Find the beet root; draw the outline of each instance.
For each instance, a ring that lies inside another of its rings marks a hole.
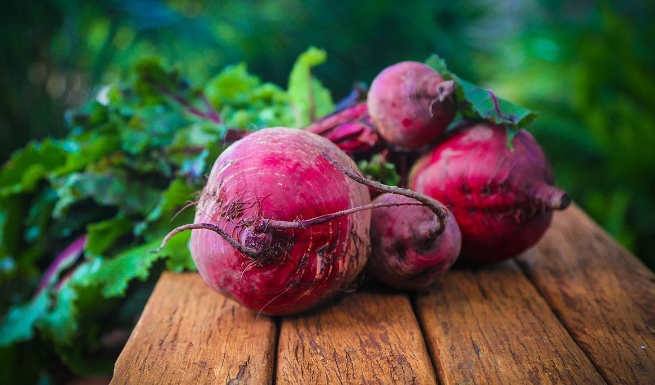
[[[395,64],[383,70],[373,81],[367,97],[368,111],[380,135],[390,143],[407,148],[418,148],[426,145],[441,135],[452,121],[456,112],[456,106],[452,96],[456,84],[452,81],[446,81],[435,71],[427,65],[417,62],[408,61]]]
[[[444,229],[441,233],[439,219],[432,210],[426,206],[409,206],[374,209],[371,214],[371,233],[372,253],[366,269],[382,282],[399,289],[412,290],[427,288],[453,265],[459,255],[461,248],[461,234],[457,223],[452,214],[448,216]],[[373,203],[390,202],[410,202],[415,200],[409,198],[396,196],[391,194],[382,194],[375,199]]]
[[[490,263],[499,262],[522,252],[536,243],[542,236],[550,224],[553,210],[567,208],[571,199],[565,192],[554,187],[554,176],[543,152],[532,136],[522,129],[513,140],[514,151],[507,148],[507,129],[488,123],[479,123],[472,126],[456,130],[441,140],[434,149],[419,160],[410,173],[410,188],[443,202],[450,208],[458,223],[462,234],[462,250],[460,258],[475,262]]]
[[[192,257],[202,277],[214,289],[252,309],[274,315],[286,315],[308,310],[347,288],[364,267],[370,253],[370,210],[359,211],[318,224],[305,227],[299,225],[302,219],[319,217],[370,203],[370,198],[366,187],[352,180],[333,167],[322,153],[327,153],[339,162],[354,167],[352,160],[328,140],[304,131],[284,128],[269,128],[254,133],[235,143],[220,155],[214,165],[198,204],[190,242]],[[284,223],[291,223],[293,228],[285,228]]]

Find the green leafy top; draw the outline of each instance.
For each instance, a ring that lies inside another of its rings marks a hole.
[[[401,178],[396,169],[394,163],[389,162],[380,154],[374,154],[370,160],[360,160],[357,164],[358,167],[364,175],[368,178],[376,180],[388,185],[397,186],[399,183]]]
[[[538,117],[536,113],[497,96],[490,90],[482,88],[460,78],[456,75],[448,70],[445,61],[435,54],[427,59],[426,64],[435,70],[446,80],[455,80],[457,87],[455,93],[456,98],[458,102],[462,119],[485,120],[498,124],[506,126],[508,130],[508,146],[512,148],[511,142],[520,129],[529,126]]]
[[[325,62],[327,55],[325,51],[312,46],[308,51],[300,55],[291,72],[289,79],[288,91],[294,111],[296,119],[295,127],[305,127],[315,120],[333,112],[334,106],[329,90],[323,87],[322,83],[312,75],[312,68]]]

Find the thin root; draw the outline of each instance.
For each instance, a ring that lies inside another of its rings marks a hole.
[[[444,206],[439,202],[432,198],[414,191],[394,186],[389,186],[373,180],[371,180],[355,173],[347,169],[324,151],[322,153],[326,158],[332,164],[344,174],[355,181],[383,192],[405,196],[417,200],[432,210],[438,218],[440,227],[437,235],[441,234],[445,229],[448,213]]]
[[[255,258],[260,254],[256,249],[242,245],[235,239],[230,236],[226,231],[215,225],[207,223],[196,223],[192,224],[188,224],[177,227],[167,234],[159,248],[150,253],[159,253],[173,236],[183,231],[195,229],[204,229],[214,231],[222,237],[232,246],[237,250],[248,257]]]

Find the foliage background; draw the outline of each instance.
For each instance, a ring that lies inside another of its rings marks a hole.
[[[64,110],[81,105],[100,84],[113,84],[127,77],[129,64],[141,56],[159,55],[171,63],[179,63],[192,80],[207,79],[225,65],[246,61],[250,71],[265,80],[284,85],[295,58],[310,45],[326,48],[329,61],[315,72],[337,99],[346,94],[356,80],[368,82],[384,67],[400,60],[423,60],[434,51],[447,60],[450,68],[464,78],[493,89],[501,96],[541,112],[532,130],[548,154],[556,170],[558,182],[598,222],[651,267],[655,267],[655,91],[655,3],[632,0],[579,1],[549,0],[465,0],[456,2],[371,0],[351,1],[252,0],[228,1],[170,0],[118,0],[96,1],[76,0],[0,1],[0,163],[30,139],[65,136]]]

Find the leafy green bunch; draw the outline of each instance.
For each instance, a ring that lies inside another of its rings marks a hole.
[[[293,68],[287,90],[248,73],[245,64],[228,66],[203,86],[191,86],[176,69],[168,69],[155,59],[142,60],[134,64],[134,77],[130,83],[99,88],[96,98],[66,117],[71,133],[61,140],[48,139],[32,143],[14,154],[0,172],[0,378],[12,378],[16,382],[33,382],[59,360],[77,374],[110,373],[117,354],[138,317],[161,271],[167,269],[178,272],[195,268],[187,247],[189,232],[176,237],[158,254],[147,253],[159,246],[166,233],[177,225],[193,222],[193,204],[204,183],[203,177],[229,142],[251,131],[273,126],[305,126],[310,120],[330,112],[334,109],[330,94],[312,74],[312,67],[326,61],[325,51],[311,48],[300,56]],[[19,362],[24,370],[14,371]]]

